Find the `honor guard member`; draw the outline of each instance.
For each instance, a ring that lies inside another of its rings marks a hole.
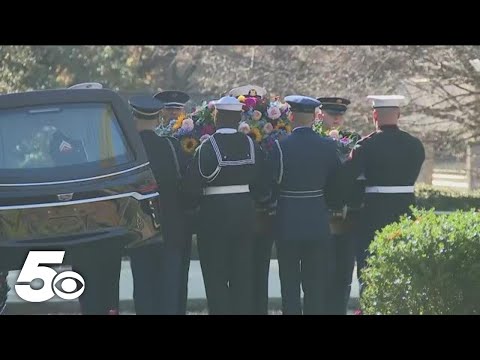
[[[173,119],[177,119],[181,114],[185,112],[185,107],[186,103],[190,100],[190,96],[186,93],[181,91],[173,90],[168,90],[164,91],[161,91],[155,94],[154,98],[164,103],[161,113],[161,117],[165,126]]]
[[[269,198],[268,178],[265,174],[263,153],[250,137],[237,131],[243,104],[234,97],[228,96],[215,102],[215,122],[217,131],[198,147],[186,176],[184,189],[192,200],[199,203],[198,248],[210,314],[253,314],[254,262],[254,238],[255,200],[260,201]]]
[[[167,90],[159,92],[154,95],[154,98],[164,103],[164,105],[161,111],[161,117],[162,123],[159,127],[167,126],[171,120],[175,119],[176,120],[180,115],[185,114],[185,105],[190,100],[190,96],[186,92],[175,90]],[[192,233],[194,233],[195,211],[190,211],[186,213],[186,226],[188,226],[187,237],[185,240],[185,248],[183,268],[183,282],[185,285],[182,291],[182,304],[180,310],[180,314],[186,314],[187,301],[188,297],[188,278],[191,256]],[[186,164],[191,160],[185,152],[181,152],[185,160],[181,170],[183,174],[186,170]]]
[[[160,209],[162,228],[162,235],[157,238],[151,239],[147,245],[129,249],[134,283],[134,295],[136,314],[164,314],[175,315],[183,313],[183,298],[187,280],[184,274],[184,258],[186,243],[185,222],[184,213],[180,196],[181,170],[184,166],[179,143],[175,138],[157,135],[154,130],[160,123],[160,111],[163,106],[162,102],[150,96],[134,96],[129,101],[136,124],[156,180],[159,187],[160,199]]]
[[[322,103],[314,98],[297,95],[284,97],[291,109],[294,128],[290,136],[277,142],[271,151],[270,166],[276,187],[278,202],[274,227],[278,258],[281,287],[283,314],[302,314],[301,295],[301,287],[304,294],[303,314],[328,314],[327,297],[333,271],[332,254],[332,242],[329,224],[329,212],[324,195],[324,190],[332,177],[334,176],[340,165],[334,140],[318,136],[312,129],[315,116],[315,109]]]
[[[352,151],[350,157],[342,167],[340,174],[340,186],[345,189],[351,187],[355,182],[359,175],[364,174],[366,181],[364,207],[361,212],[361,229],[356,256],[357,262],[357,272],[360,280],[361,270],[364,268],[370,242],[374,239],[375,232],[388,224],[398,221],[401,215],[410,214],[410,206],[415,204],[414,186],[425,158],[425,153],[423,145],[419,139],[398,128],[398,122],[400,115],[400,106],[405,97],[396,95],[388,95],[376,96],[372,95],[367,97],[373,102],[373,120],[377,130],[364,139],[360,140]]]
[[[257,204],[256,214],[257,214],[255,237],[255,246],[254,279],[255,283],[254,298],[254,315],[268,315],[268,303],[269,297],[268,290],[270,263],[272,250],[274,241],[273,236],[271,231],[274,208]],[[245,85],[230,90],[228,94],[237,98],[241,96],[246,97],[252,97],[256,99],[255,109],[264,112],[267,110],[266,104],[262,102],[267,94],[267,90],[262,87],[254,85]]]
[[[332,223],[333,247],[335,255],[335,271],[333,279],[332,288],[329,292],[330,298],[330,314],[343,315],[347,314],[348,301],[350,297],[352,277],[355,264],[355,238],[358,237],[358,228],[357,230],[359,211],[363,203],[364,187],[364,181],[360,176],[356,182],[354,187],[347,189],[338,189],[343,192],[349,192],[350,196],[346,199],[347,203],[345,206],[340,206],[332,210]],[[346,137],[354,144],[361,139],[360,134],[344,129],[344,116],[351,101],[347,99],[339,97],[322,97],[316,99],[321,102],[321,110],[319,118],[322,122],[322,126],[325,131],[338,130],[340,139]]]

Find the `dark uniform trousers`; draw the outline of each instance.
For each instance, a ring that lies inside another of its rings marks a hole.
[[[191,233],[189,233],[180,193],[182,170],[185,166],[178,139],[157,136],[153,131],[144,131],[140,133],[153,172],[160,189],[160,218],[162,225],[162,231],[163,241],[156,241],[144,246],[129,249],[134,287],[135,312],[140,315],[174,315],[185,314],[188,290],[188,275],[191,246]]]
[[[353,232],[348,231],[348,232],[333,235],[333,249],[335,260],[335,267],[332,285],[330,292],[331,297],[330,304],[330,313],[333,315],[346,315],[351,291],[352,278],[355,264],[355,242],[356,234]]]
[[[77,250],[73,256],[72,270],[79,273],[85,279],[85,289],[79,299],[82,314],[87,315],[107,315],[111,313],[115,314],[119,312],[119,289],[122,257],[123,253],[123,244],[115,244],[115,242],[110,242],[103,244],[99,244],[94,247]]]
[[[276,144],[271,153],[269,163],[273,178],[277,185],[274,189],[278,202],[275,218],[275,238],[278,256],[282,298],[283,314],[302,314],[301,291],[303,289],[303,314],[329,314],[329,293],[334,272],[334,262],[332,238],[329,223],[329,212],[324,190],[340,166],[335,142],[321,137],[310,128],[296,128],[291,135]]]
[[[252,261],[254,254],[254,237],[252,225],[254,221],[254,203],[249,194],[242,194],[214,195],[206,197],[203,201],[200,216],[201,224],[198,235],[198,249],[208,302],[209,311],[211,315],[228,314],[253,314],[253,296],[254,272]]]
[[[263,211],[259,213],[257,211],[257,227],[255,235],[254,250],[254,315],[267,315],[268,311],[269,291],[268,292],[269,278],[270,264],[274,240],[272,229],[273,216]]]
[[[158,242],[129,250],[134,287],[135,310],[137,315],[180,315],[186,313],[187,282],[188,270],[186,262],[186,254],[189,241],[182,244],[176,244],[169,242],[162,243]]]
[[[303,314],[308,315],[317,315],[328,314],[328,297],[333,269],[331,258],[331,241],[324,239],[317,241],[303,241],[299,239],[294,242],[282,241],[277,241],[277,248],[281,286],[283,315],[302,315],[301,290],[304,292]]]
[[[268,179],[262,172],[264,155],[249,137],[232,129],[219,129],[215,134],[199,146],[185,178],[184,187],[186,193],[199,208],[197,228],[199,255],[210,314],[254,314],[255,260],[255,201],[265,196],[268,188]]]

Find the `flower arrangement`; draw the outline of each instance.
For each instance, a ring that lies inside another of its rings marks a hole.
[[[244,105],[238,130],[249,136],[257,143],[266,150],[270,150],[274,146],[275,140],[288,136],[292,132],[292,127],[290,119],[290,112],[288,104],[281,102],[277,96],[271,102],[265,97],[260,97],[255,94],[250,94],[246,96],[241,95],[237,97]],[[214,105],[213,101],[208,102],[203,101],[201,105],[197,107],[188,115],[184,114],[180,115],[177,119],[172,119],[167,125],[159,127],[156,131],[159,136],[172,136],[179,139],[183,149],[188,154],[192,154],[199,145],[215,133],[216,129],[214,119]]]
[[[159,136],[170,136],[174,137],[178,139],[184,151],[188,154],[192,154],[195,150],[199,142],[198,131],[192,118],[188,117],[184,114],[180,114],[177,118],[170,120],[169,124],[165,126],[159,127],[156,131]]]
[[[360,134],[342,129],[335,129],[329,130],[325,129],[321,121],[316,121],[313,126],[313,130],[321,136],[331,138],[336,141],[337,145],[337,150],[341,161],[344,162],[346,161],[350,153],[354,147],[357,141],[361,139]]]
[[[270,150],[274,144],[275,140],[280,139],[291,133],[292,129],[291,123],[289,117],[289,108],[288,104],[280,102],[278,96],[268,103],[266,98],[250,97],[241,96],[237,98],[245,104],[243,109],[242,118],[239,128],[239,130],[251,136],[253,140],[260,144],[265,150]]]

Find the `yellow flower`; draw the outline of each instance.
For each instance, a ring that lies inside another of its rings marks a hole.
[[[255,127],[250,130],[249,134],[252,138],[255,141],[259,143],[262,139],[262,135],[260,130],[257,128]]]
[[[237,98],[240,102],[244,103],[242,102],[245,102],[245,96],[241,95]]]
[[[198,142],[195,138],[191,137],[183,137],[181,141],[181,145],[183,149],[185,152],[190,154],[194,152],[199,143]]]
[[[282,121],[279,121],[276,126],[275,129],[278,130],[285,130],[288,134],[291,133],[292,129],[292,126],[288,124],[284,124],[286,123]]]
[[[184,118],[185,120],[186,115],[182,113],[182,114],[179,115],[174,125],[173,126],[173,130],[175,130],[179,129],[182,125]]]

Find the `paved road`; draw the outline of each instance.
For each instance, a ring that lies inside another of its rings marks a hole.
[[[189,299],[205,299],[205,290],[199,261],[191,261],[189,276]],[[122,261],[122,267],[120,285],[120,300],[125,300],[132,299],[133,290],[132,277],[129,261]],[[278,272],[278,263],[276,260],[272,260],[270,264],[269,296],[272,298],[280,298],[280,284]],[[18,272],[10,272],[8,279],[9,283],[12,289],[10,292],[8,302],[21,302],[24,301],[17,296],[14,290],[14,285],[18,276]],[[351,297],[358,298],[358,283],[356,277],[356,271],[354,271],[354,281],[353,281]],[[64,301],[57,296],[49,301]]]

